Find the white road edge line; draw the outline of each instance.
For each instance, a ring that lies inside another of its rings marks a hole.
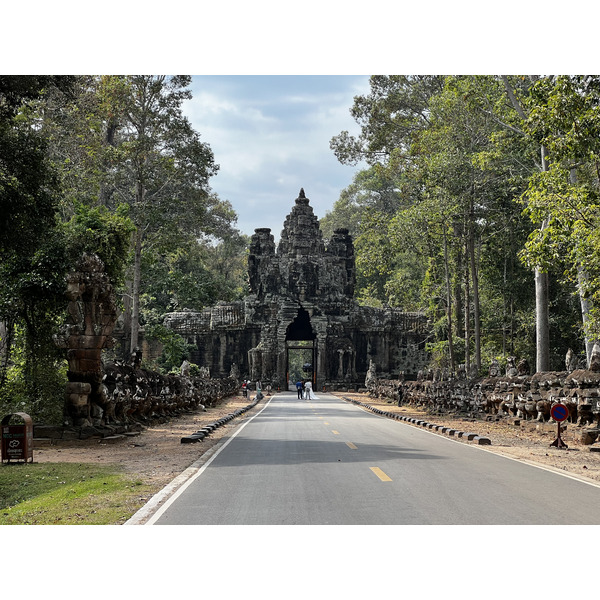
[[[187,488],[190,484],[198,478],[219,454],[251,421],[265,410],[274,397],[272,397],[261,410],[249,419],[236,430],[214,453],[207,462],[200,466],[197,465],[206,457],[206,452],[181,474],[150,499],[150,501],[137,511],[124,525],[153,525],[164,513],[167,509]],[[143,522],[148,514],[153,514],[147,521]],[[157,511],[155,508],[163,502],[164,502]]]

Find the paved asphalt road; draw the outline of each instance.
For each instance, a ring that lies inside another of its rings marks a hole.
[[[316,400],[297,400],[295,392],[274,395],[258,414],[241,426],[199,471],[154,514],[147,524],[268,525],[316,524],[371,525],[402,524],[424,525],[561,524],[600,524],[600,487],[502,457],[403,423],[378,416],[328,394],[319,394]]]

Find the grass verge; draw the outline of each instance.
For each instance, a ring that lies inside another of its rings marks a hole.
[[[122,524],[145,503],[152,491],[149,486],[124,474],[116,467],[83,463],[11,463],[0,465],[0,525],[12,525],[105,524]]]

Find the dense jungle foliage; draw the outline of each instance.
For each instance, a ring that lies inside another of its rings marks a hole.
[[[65,277],[84,252],[95,252],[102,260],[113,283],[117,286],[121,313],[119,329],[124,357],[139,344],[139,328],[144,326],[146,337],[159,339],[166,349],[159,366],[165,370],[180,365],[188,350],[186,343],[161,326],[164,313],[185,308],[198,310],[217,301],[240,298],[245,292],[245,251],[248,241],[236,228],[236,215],[229,203],[219,198],[210,188],[209,179],[219,170],[209,145],[201,140],[181,111],[182,102],[190,97],[190,76],[138,76],[0,76],[0,275],[4,283],[0,290],[0,407],[3,413],[25,409],[36,421],[61,422],[66,369],[65,352],[56,348],[52,338],[66,318]]]
[[[600,329],[600,244],[598,222],[600,76],[372,76],[368,95],[356,97],[350,111],[362,131],[356,138],[343,131],[331,140],[331,149],[342,163],[356,166],[355,178],[320,224],[327,239],[337,227],[349,228],[355,240],[358,281],[357,298],[362,304],[427,312],[433,326],[429,345],[433,365],[455,373],[462,364],[470,374],[484,373],[491,359],[526,358],[534,370],[562,369],[569,347],[586,360]],[[172,310],[195,309],[243,297],[246,290],[245,258],[248,239],[238,231],[233,206],[212,192],[209,181],[219,170],[211,149],[181,113],[182,102],[190,98],[189,76],[0,76],[0,339],[0,410],[25,410],[37,420],[60,422],[67,362],[52,340],[65,317],[64,277],[84,251],[98,253],[119,293],[121,352],[125,355],[139,344],[140,331],[163,344],[163,356],[152,367],[166,370],[179,366],[190,350],[184,340],[162,327],[163,314]]]
[[[600,251],[598,228],[600,76],[372,76],[369,95],[355,97],[351,113],[362,131],[356,138],[343,131],[331,140],[331,147],[340,162],[361,167],[321,224],[327,236],[337,227],[349,227],[356,244],[359,301],[370,306],[388,305],[427,312],[434,327],[429,346],[436,366],[455,372],[461,363],[470,374],[483,373],[493,357],[503,362],[509,355],[527,359],[533,371],[564,369],[564,358],[569,347],[579,354],[584,367],[600,329],[598,310]]]

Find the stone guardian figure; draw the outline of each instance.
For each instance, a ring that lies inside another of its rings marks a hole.
[[[67,350],[68,370],[68,382],[66,391],[65,420],[68,424],[83,426],[101,423],[109,399],[102,385],[103,369],[101,354],[103,349],[112,347],[114,341],[111,335],[117,320],[117,309],[112,285],[104,270],[104,264],[96,254],[84,254],[80,260],[75,271],[71,272],[66,279],[67,286],[66,293],[68,301],[68,320],[54,340],[57,346]]]

